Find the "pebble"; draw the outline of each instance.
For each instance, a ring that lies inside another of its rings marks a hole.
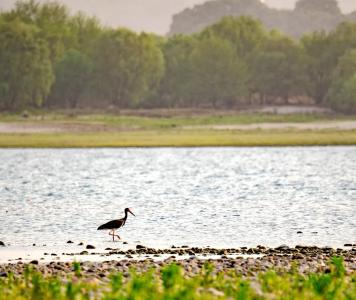
[[[86,249],[94,249],[96,248],[92,245],[88,245],[87,244]]]
[[[343,255],[346,272],[349,273],[356,271],[356,252],[352,249],[333,249],[329,247],[322,248],[306,246],[298,246],[291,248],[285,245],[275,248],[269,248],[261,246],[255,248],[225,249],[203,248],[178,248],[164,249],[142,248],[137,250],[119,251],[115,248],[114,255],[118,252],[122,253],[119,258],[115,257],[109,258],[110,261],[102,262],[80,262],[83,277],[89,280],[94,277],[101,281],[108,280],[111,272],[118,272],[122,273],[124,277],[130,276],[129,269],[133,268],[139,272],[148,270],[153,268],[158,271],[169,263],[175,262],[183,268],[186,275],[190,277],[202,271],[206,261],[213,265],[215,272],[226,271],[232,271],[237,273],[244,277],[256,277],[260,271],[267,271],[271,269],[276,269],[288,272],[297,267],[297,272],[303,275],[313,272],[330,272],[329,265],[331,258],[336,255]],[[56,276],[66,278],[71,275],[75,275],[73,269],[72,263],[59,262],[43,263],[39,264],[37,260],[30,263],[31,264],[38,265],[36,269],[47,276]],[[6,277],[11,271],[15,275],[22,275],[28,264],[21,262],[0,265],[0,277]],[[248,250],[250,250],[257,254],[263,255],[257,258],[251,257],[246,258],[239,256]],[[168,254],[171,256],[164,260],[153,261],[153,257],[162,257],[162,254]],[[181,254],[186,256],[190,253],[196,254],[188,258],[184,258],[177,261],[175,259]],[[217,253],[224,253],[217,259],[212,259],[207,255],[217,255]],[[139,260],[136,255],[150,256],[144,260]],[[82,251],[80,255],[87,255],[89,251]],[[204,259],[201,258],[205,255]]]
[[[66,242],[68,243],[66,244],[72,244],[74,243],[70,240]]]
[[[5,243],[1,241],[0,242],[0,246],[5,247]]]

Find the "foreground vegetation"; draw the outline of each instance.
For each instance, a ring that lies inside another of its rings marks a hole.
[[[95,19],[81,14],[71,15],[67,7],[55,2],[40,3],[35,0],[17,1],[14,9],[0,13],[0,70],[4,70],[0,75],[0,110],[11,111],[30,107],[63,108],[89,107],[94,108],[117,107],[121,108],[156,107],[235,107],[241,105],[278,103],[314,103],[326,105],[347,113],[356,112],[356,23],[342,23],[332,32],[314,32],[296,40],[276,31],[269,31],[257,20],[247,17],[226,17],[194,35],[178,35],[167,38],[145,33],[138,34],[123,28],[116,29],[104,27]],[[309,10],[311,0],[299,0],[297,6],[302,10]],[[328,0],[327,6],[337,8],[336,0]],[[249,4],[251,0],[234,0],[238,2]]]
[[[0,279],[0,300],[35,299],[122,299],[220,299],[323,299],[356,299],[356,273],[346,274],[343,264],[343,259],[335,257],[327,272],[313,273],[305,275],[299,274],[296,270],[287,272],[279,270],[272,270],[258,273],[258,275],[243,277],[235,270],[223,271],[217,271],[212,265],[206,264],[198,274],[185,274],[183,268],[174,264],[165,265],[161,270],[155,269],[144,272],[132,270],[129,274],[113,273],[109,278],[105,278],[101,281],[94,278],[83,277],[79,263],[73,263],[74,275],[54,276],[44,276],[28,267],[22,275],[9,274],[5,277]]]

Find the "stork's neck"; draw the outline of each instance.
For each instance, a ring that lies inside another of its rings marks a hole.
[[[125,214],[124,219],[126,220],[128,216],[128,212],[129,211],[125,210]]]

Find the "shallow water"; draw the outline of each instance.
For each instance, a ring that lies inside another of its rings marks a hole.
[[[305,244],[323,246],[341,246],[345,243],[356,243],[356,147],[295,147],[291,148],[204,148],[118,149],[12,150],[0,150],[0,240],[15,246],[28,246],[33,244],[62,245],[68,240],[81,241],[101,246],[110,245],[110,238],[107,233],[95,230],[99,225],[112,219],[121,218],[125,207],[131,207],[137,217],[130,216],[125,226],[118,234],[131,245],[139,242],[148,246],[165,247],[177,245],[227,247],[254,246],[261,244],[269,246]]]

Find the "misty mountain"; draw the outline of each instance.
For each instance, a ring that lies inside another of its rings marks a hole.
[[[204,3],[207,0],[117,0],[59,0],[57,1],[68,6],[72,12],[82,11],[90,15],[96,16],[105,24],[111,26],[124,26],[136,31],[145,31],[154,32],[160,34],[166,34],[172,21],[172,16],[187,8],[191,8],[195,5]],[[263,2],[271,7],[282,9],[293,9],[295,4],[295,0],[264,0]],[[356,10],[356,0],[339,0],[340,7],[344,13]],[[0,0],[0,10],[9,9],[13,6],[16,0]],[[41,3],[46,0],[40,0]]]
[[[180,34],[180,33],[189,34],[197,32],[218,21],[225,16],[237,16],[247,15],[259,19],[268,29],[276,29],[284,33],[295,37],[299,37],[306,33],[314,31],[323,30],[329,31],[333,29],[340,23],[344,21],[356,21],[356,13],[343,14],[336,0],[301,0],[297,1],[293,10],[281,9],[272,8],[259,0],[213,0],[187,9],[174,16],[169,35]]]

